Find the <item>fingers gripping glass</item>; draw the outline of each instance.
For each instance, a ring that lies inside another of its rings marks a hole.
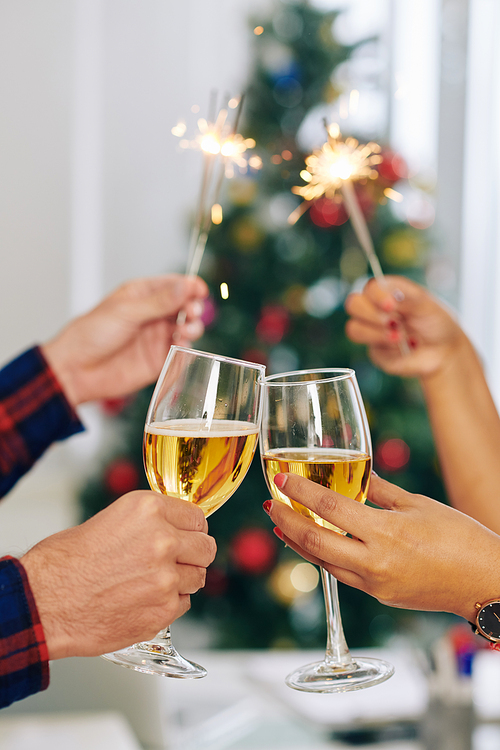
[[[264,366],[175,346],[170,351],[154,391],[146,419],[143,448],[145,468],[151,490],[197,504],[208,517],[224,504],[240,485],[251,463],[257,444],[261,412],[261,384],[265,371]],[[139,643],[120,651],[104,655],[106,659],[138,671],[180,678],[199,678],[208,674],[204,668],[187,660],[178,653],[171,642],[170,629],[166,628],[152,641]]]
[[[301,504],[291,500],[274,485],[274,477],[281,472],[297,474],[360,502],[365,502],[370,479],[372,458],[371,440],[365,410],[354,372],[348,369],[327,369],[285,373],[266,378],[263,387],[263,413],[260,446],[263,469],[272,496],[318,524],[341,534],[346,534]],[[327,646],[324,660],[301,667],[286,678],[287,685],[296,689],[309,692],[342,692],[372,686],[387,679],[393,674],[394,668],[386,661],[362,657],[353,658],[349,652],[342,628],[336,580],[330,573],[321,568],[327,620]]]

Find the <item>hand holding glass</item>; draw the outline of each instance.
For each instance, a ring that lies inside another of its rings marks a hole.
[[[260,446],[263,468],[270,492],[275,499],[290,505],[299,513],[338,533],[345,533],[299,503],[292,501],[278,489],[273,480],[278,473],[295,473],[360,502],[365,502],[370,479],[372,456],[370,435],[365,411],[354,372],[348,369],[328,369],[293,372],[267,377],[264,382],[263,414]],[[309,692],[341,692],[358,689],[377,684],[389,678],[393,673],[393,667],[385,661],[363,657],[352,658],[347,647],[341,622],[336,579],[329,573],[321,569],[327,616],[327,646],[324,660],[300,668],[286,678],[286,684],[296,689]]]
[[[157,492],[186,500],[199,506],[207,517],[224,504],[240,485],[250,465],[257,445],[261,408],[261,383],[265,370],[264,366],[174,346],[169,353],[153,394],[146,419],[143,449],[145,469],[151,489]],[[170,629],[166,627],[153,641],[142,642],[103,657],[115,663],[143,672],[181,678],[198,678],[208,674],[204,668],[185,659],[176,650],[171,642]]]

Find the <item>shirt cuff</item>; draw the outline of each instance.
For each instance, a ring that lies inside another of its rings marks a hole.
[[[46,689],[49,683],[49,657],[42,626],[32,592],[23,566],[17,559],[8,556],[0,559],[0,708],[5,707],[30,695]]]
[[[64,439],[84,429],[75,411],[68,401],[59,382],[46,361],[39,347],[33,347],[12,361],[0,370],[0,497],[4,495],[44,452],[55,441]]]

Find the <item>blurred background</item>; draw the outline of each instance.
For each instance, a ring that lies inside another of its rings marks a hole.
[[[426,415],[417,384],[384,376],[372,367],[361,348],[348,343],[343,335],[345,295],[365,282],[369,271],[346,218],[325,204],[290,228],[286,219],[298,202],[291,192],[307,154],[325,141],[322,118],[340,123],[343,135],[380,142],[383,157],[376,188],[359,196],[385,272],[408,274],[454,306],[482,356],[494,396],[500,402],[500,328],[498,226],[500,53],[496,41],[500,10],[497,0],[223,0],[203,1],[135,0],[0,0],[0,270],[1,362],[55,333],[69,318],[91,307],[106,293],[128,278],[186,269],[189,234],[203,167],[200,152],[181,149],[172,129],[182,120],[192,135],[198,116],[207,116],[213,90],[221,97],[246,95],[239,131],[255,140],[262,170],[248,169],[227,181],[221,201],[225,218],[212,230],[201,273],[212,290],[205,314],[207,331],[198,348],[265,362],[270,372],[317,366],[354,366],[372,424],[376,471],[405,488],[445,500]],[[175,627],[175,640],[186,647],[235,649],[318,648],[325,641],[322,602],[316,579],[289,550],[279,550],[260,507],[267,493],[257,462],[236,496],[209,523],[220,547],[205,590],[193,598],[193,613]],[[2,503],[0,510],[0,554],[19,554],[41,538],[82,519],[130,489],[144,485],[139,444],[150,391],[146,391],[130,401],[86,406],[81,412],[88,432],[52,449]],[[342,586],[340,596],[349,645],[378,648],[404,641],[426,649],[452,624],[450,619],[396,612]],[[46,710],[69,708],[54,695]],[[396,191],[396,201],[385,198],[386,188]]]

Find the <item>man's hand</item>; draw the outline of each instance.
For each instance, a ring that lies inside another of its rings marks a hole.
[[[203,325],[200,319],[202,302],[209,292],[205,283],[199,278],[171,274],[153,278],[136,280],[121,286],[90,312],[70,322],[57,336],[42,347],[42,351],[62,386],[68,399],[73,406],[95,399],[119,397],[130,393],[156,380],[172,342],[186,347],[203,333]],[[179,327],[176,323],[178,314],[182,309],[186,314],[185,322]]]
[[[500,537],[468,516],[424,496],[412,494],[377,477],[372,475],[368,497],[378,508],[366,506],[294,474],[278,474],[274,479],[281,492],[310,509],[326,520],[351,534],[351,538],[320,526],[281,502],[274,501],[266,507],[283,540],[306,559],[323,567],[344,583],[369,593],[384,604],[411,609],[452,612],[472,621],[475,617],[475,602],[499,597],[500,591],[497,571],[500,564]]]
[[[124,496],[83,524],[46,538],[21,558],[37,605],[51,659],[75,656],[94,656],[128,646],[138,641],[149,639],[189,609],[191,595],[204,585],[207,566],[213,561],[216,551],[215,540],[207,534],[207,523],[200,508],[183,501],[148,491],[136,491]]]

